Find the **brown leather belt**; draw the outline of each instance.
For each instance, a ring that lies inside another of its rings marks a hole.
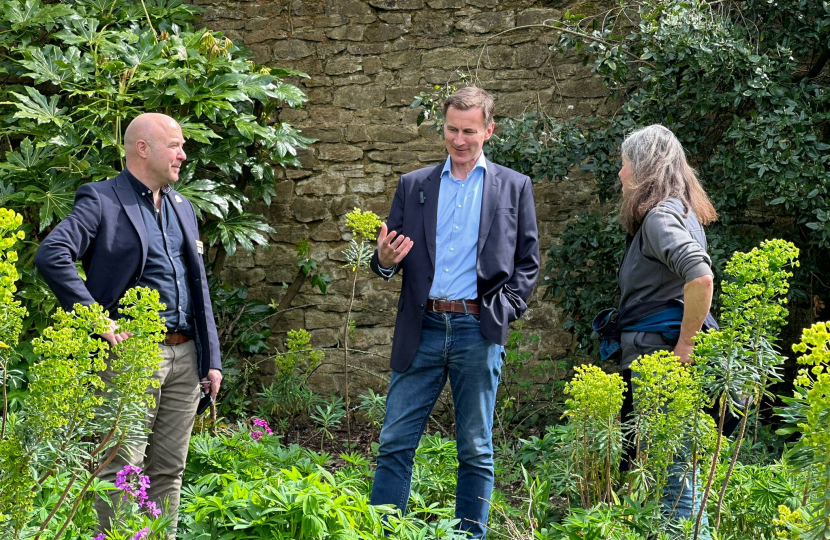
[[[460,313],[466,313],[474,315],[478,315],[480,312],[478,302],[477,300],[449,300],[429,299],[426,305],[427,309],[439,313],[443,312]]]
[[[193,339],[192,337],[181,333],[167,333],[164,339],[164,343],[168,345],[175,345],[179,344],[184,343]]]

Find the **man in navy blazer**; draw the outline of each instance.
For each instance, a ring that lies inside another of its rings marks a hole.
[[[169,186],[177,181],[181,166],[186,158],[181,127],[174,119],[162,114],[148,113],[137,116],[124,133],[126,169],[113,179],[85,184],[78,189],[72,211],[44,240],[36,253],[35,264],[65,310],[71,310],[75,304],[89,305],[98,302],[115,317],[119,300],[130,287],[145,286],[158,290],[166,308],[162,312],[168,332],[160,347],[162,362],[153,376],[160,381],[160,388],[147,390],[155,397],[155,407],[148,412],[149,435],[112,459],[100,478],[114,482],[118,471],[128,464],[141,467],[150,480],[149,499],[158,510],[166,505],[170,513],[176,515],[190,436],[200,395],[199,384],[215,398],[222,380],[219,343],[210,301],[195,213],[191,203]],[[113,512],[109,504],[99,499],[96,503],[100,533],[109,528]],[[117,321],[111,321],[111,330],[101,336],[113,345],[130,338],[130,334],[119,331]],[[86,276],[85,282],[78,274],[74,263],[81,260]],[[108,384],[114,373],[108,369],[100,374]]]
[[[460,527],[476,538],[484,538],[494,478],[493,467],[492,428],[495,400],[509,324],[521,316],[538,277],[540,256],[532,185],[529,178],[484,158],[481,147],[494,130],[492,96],[477,88],[467,87],[453,94],[444,102],[444,134],[448,157],[446,162],[401,176],[387,222],[382,225],[371,268],[387,281],[400,270],[403,276],[391,356],[392,373],[372,495],[372,504],[392,504],[405,512],[409,495],[414,453],[430,414],[446,382],[450,381],[454,404],[459,465],[455,508]]]

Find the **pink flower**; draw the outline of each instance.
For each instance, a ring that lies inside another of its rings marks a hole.
[[[252,431],[251,433],[250,431],[250,436],[253,440],[258,441],[263,437],[263,435],[262,431]]]
[[[254,426],[264,428],[265,432],[270,435],[274,434],[273,433],[267,421],[262,419],[258,419],[256,417],[253,421]]]

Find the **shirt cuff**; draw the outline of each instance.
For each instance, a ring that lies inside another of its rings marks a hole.
[[[386,268],[379,266],[378,265],[378,269],[382,277],[389,279],[393,277],[396,269],[397,265],[394,266],[390,268]]]

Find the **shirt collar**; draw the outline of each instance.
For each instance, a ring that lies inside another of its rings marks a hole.
[[[139,195],[152,198],[152,191],[135,177],[126,167],[124,172],[133,188]],[[171,187],[168,185],[163,186],[160,191],[162,196],[167,195],[171,191]]]
[[[474,167],[471,171],[469,177],[477,168],[481,168],[483,173],[486,173],[487,169],[487,162],[485,157],[483,151],[482,151],[479,156]],[[453,178],[451,172],[451,159],[448,155],[441,173],[442,179],[445,175]]]

